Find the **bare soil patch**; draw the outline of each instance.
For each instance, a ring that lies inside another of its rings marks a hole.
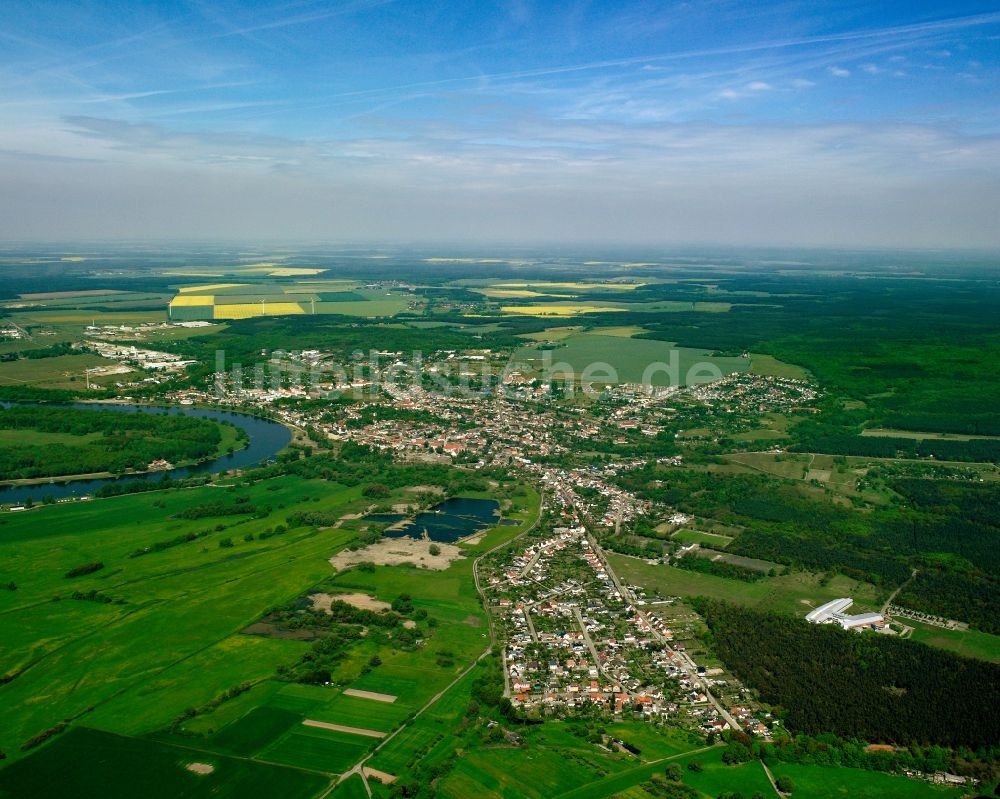
[[[379,738],[385,737],[386,733],[368,729],[358,728],[321,721],[306,719],[301,723],[306,726],[325,729],[368,737]]]
[[[207,763],[197,762],[193,762],[184,766],[187,770],[200,775],[208,775],[214,772],[215,768],[213,765]]]
[[[408,486],[405,490],[416,493],[425,493],[444,494],[444,490],[441,486],[427,485]]]
[[[390,784],[396,780],[397,776],[370,767],[366,766],[362,768],[365,778],[372,778],[376,779],[383,784]]]
[[[388,703],[392,703],[396,701],[398,697],[394,695],[368,691],[358,689],[348,688],[343,691],[343,694],[359,698],[363,698]]]
[[[430,547],[433,542],[407,538],[384,538],[374,544],[352,551],[346,549],[339,552],[330,559],[330,563],[336,570],[340,571],[363,562],[369,562],[379,565],[400,565],[405,563],[436,570],[444,570],[454,561],[464,556],[463,550],[454,544],[438,543],[439,555],[430,554]]]
[[[390,604],[376,599],[369,594],[358,593],[331,594],[325,593],[310,594],[313,609],[330,612],[332,601],[341,601],[360,609],[379,611],[391,608]]]

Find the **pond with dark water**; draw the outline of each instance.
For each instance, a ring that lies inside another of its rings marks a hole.
[[[444,543],[453,543],[483,530],[503,523],[499,517],[499,502],[491,499],[451,498],[440,503],[430,510],[417,514],[413,520],[401,528],[384,532],[384,536],[395,538],[409,537],[419,539],[426,537],[433,541]],[[408,518],[400,514],[373,514],[365,517],[365,521],[394,524]]]

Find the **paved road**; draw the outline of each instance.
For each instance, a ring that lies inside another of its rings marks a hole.
[[[585,642],[594,660],[595,667],[599,672],[603,672],[597,650],[583,620],[579,607],[574,607],[574,613],[577,621],[583,633]]]
[[[527,564],[520,572],[519,576],[522,580],[538,561],[542,553],[541,549],[540,549],[534,553],[534,554]]]
[[[537,632],[531,619],[530,610],[532,606],[526,605],[522,610],[532,640],[537,643],[538,639]]]

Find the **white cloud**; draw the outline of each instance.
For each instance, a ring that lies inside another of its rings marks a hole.
[[[767,91],[773,89],[772,85],[766,82],[762,81],[753,81],[747,85],[747,89],[754,92]]]
[[[612,124],[605,121],[517,119],[487,139],[478,125],[412,124],[406,134],[334,139],[300,139],[225,132],[194,132],[92,117],[77,117],[60,126],[59,135],[31,138],[0,130],[0,237],[43,238],[54,236],[51,219],[59,219],[59,237],[339,238],[629,241],[646,244],[677,239],[704,241],[999,246],[1000,235],[992,221],[1000,214],[1000,136],[968,136],[924,125],[827,124],[797,125],[684,123]],[[67,161],[70,154],[84,154],[98,161]]]
[[[843,78],[849,77],[851,73],[848,69],[838,66],[834,65],[827,68],[828,73],[834,77]]]
[[[881,68],[874,64],[869,63],[861,66],[861,69],[865,72],[869,74],[874,75],[881,73]]]

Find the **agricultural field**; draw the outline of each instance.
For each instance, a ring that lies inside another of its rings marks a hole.
[[[33,755],[0,771],[0,795],[18,797],[63,795],[70,796],[101,796],[110,799],[131,799],[136,796],[167,799],[183,796],[193,798],[237,798],[251,795],[263,799],[310,799],[328,784],[324,777],[297,769],[206,753],[145,739],[124,737],[82,727],[74,727],[65,734]]]
[[[500,311],[504,314],[525,316],[548,317],[573,317],[586,314],[614,312],[624,311],[625,309],[609,303],[550,302],[531,305],[502,305]]]
[[[208,487],[176,492],[156,492],[42,508],[3,519],[3,581],[16,581],[17,589],[0,595],[0,624],[3,628],[2,670],[10,681],[3,687],[5,701],[24,710],[6,719],[0,749],[15,753],[22,742],[67,718],[121,734],[145,734],[167,725],[186,708],[205,704],[231,687],[271,676],[278,665],[299,658],[307,646],[301,642],[244,636],[238,633],[267,607],[293,596],[329,573],[328,556],[351,537],[335,528],[317,533],[304,528],[262,540],[257,535],[283,520],[286,511],[263,518],[182,519],[176,515],[222,497],[219,489]],[[345,513],[358,505],[359,490],[279,477],[241,492],[251,502],[292,507],[307,502],[314,509]],[[204,537],[139,557],[130,554],[153,543],[208,529]],[[105,567],[91,574],[67,580],[68,570],[97,561]],[[73,599],[71,594],[93,590],[101,601]],[[225,538],[237,542],[228,548],[219,545]]]
[[[18,312],[18,318],[28,315],[32,316],[40,312],[78,311],[85,311],[89,309],[113,313],[165,307],[170,298],[169,292],[122,291],[111,289],[94,289],[90,290],[24,293],[17,299],[0,302],[0,310],[7,309]]]
[[[675,302],[671,301],[649,302],[626,302],[595,300],[589,303],[584,295],[574,300],[554,301],[551,294],[542,296],[542,300],[532,304],[505,304],[500,307],[501,314],[521,316],[544,317],[573,317],[586,314],[618,312],[667,313],[707,313],[711,314],[728,312],[732,307],[730,303],[712,302]],[[533,299],[525,292],[517,295],[518,299]],[[499,299],[514,299],[505,293]]]
[[[11,757],[35,765],[62,740],[34,751],[20,745],[69,718],[72,732],[106,743],[109,735],[152,736],[165,751],[182,744],[195,762],[221,770],[234,756],[286,766],[328,778],[354,765],[378,742],[460,674],[487,647],[487,626],[472,580],[472,558],[459,559],[443,574],[401,566],[333,573],[327,558],[356,535],[351,530],[298,528],[266,536],[295,509],[343,516],[366,506],[359,489],[287,476],[228,491],[212,486],[181,491],[152,492],[43,508],[1,519],[2,579],[17,587],[0,595],[5,702],[23,711],[7,717],[0,746]],[[320,583],[328,590],[367,593],[388,603],[403,593],[436,624],[429,646],[407,650],[363,638],[343,655],[333,677],[339,687],[283,683],[273,679],[275,673],[310,650],[308,642],[240,633],[265,611]],[[522,524],[494,527],[464,545],[470,555],[508,540],[535,519],[540,498],[529,488],[508,516]],[[269,507],[269,512],[201,519],[196,511],[228,496],[240,496],[252,508]],[[103,566],[79,577],[65,576],[87,562]],[[344,693],[344,689],[383,694],[393,702]],[[171,546],[135,555],[164,540]],[[237,685],[243,693],[220,702]],[[33,766],[22,773],[37,775],[45,770]],[[17,769],[2,773],[21,780]]]
[[[512,357],[511,364],[525,364],[531,373],[542,370],[545,363],[553,376],[558,376],[557,364],[568,364],[578,378],[588,366],[595,364],[607,364],[615,371],[617,379],[609,382],[640,383],[650,364],[664,365],[649,373],[651,384],[656,386],[671,385],[676,374],[681,384],[686,385],[707,380],[710,373],[717,375],[746,371],[748,367],[747,360],[736,357],[716,357],[705,351],[674,346],[667,342],[637,339],[625,339],[620,336],[605,336],[598,328],[590,332],[570,335],[560,342],[561,346],[552,350],[525,347],[517,350]],[[595,374],[594,379],[603,379],[606,373],[603,369]]]
[[[361,288],[359,284],[350,282],[304,283],[289,284],[269,283],[219,283],[180,287],[177,294],[169,303],[169,318],[176,320],[232,320],[271,316],[314,314],[333,314],[364,317],[385,317],[397,315],[418,303],[414,295],[400,291]]]
[[[801,367],[793,364],[785,363],[769,355],[751,352],[750,357],[751,362],[750,369],[751,374],[802,380],[810,379],[808,371]]]

